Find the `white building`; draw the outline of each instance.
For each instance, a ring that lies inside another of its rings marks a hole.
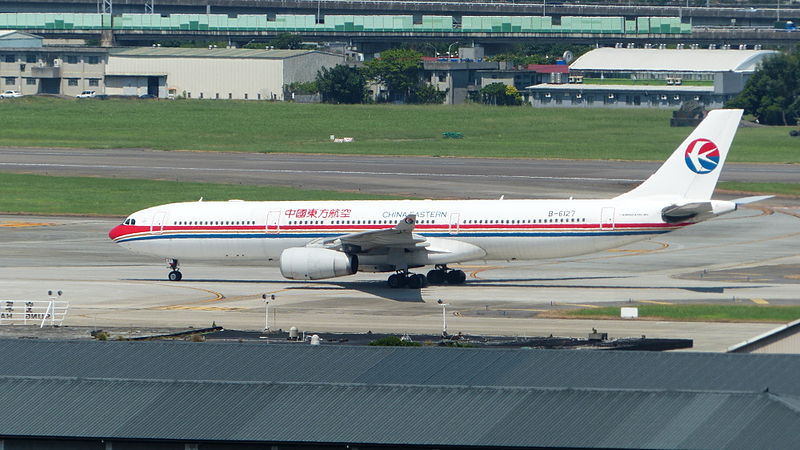
[[[765,58],[777,53],[773,51],[726,49],[649,49],[599,48],[582,55],[570,65],[570,84],[540,84],[528,88],[533,106],[585,107],[599,106],[606,107],[662,107],[674,109],[686,101],[695,100],[711,108],[721,107],[743,89],[746,82]],[[627,81],[608,84],[607,79],[621,79]]]
[[[332,67],[345,61],[343,55],[311,50],[265,50],[257,49],[137,47],[110,49],[105,80],[105,93],[109,95],[142,95],[147,94],[163,98],[170,96],[184,96],[188,98],[223,99],[284,100],[284,86],[291,83],[313,81],[321,67]]]

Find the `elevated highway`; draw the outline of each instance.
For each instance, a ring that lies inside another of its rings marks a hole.
[[[154,12],[160,14],[183,13],[252,14],[442,14],[458,16],[462,14],[501,15],[599,16],[656,16],[689,18],[694,25],[729,26],[732,20],[739,26],[772,26],[776,21],[800,19],[800,7],[755,7],[703,7],[555,4],[545,1],[516,1],[429,1],[364,0],[158,0],[154,2],[146,0],[110,0],[113,14],[146,12],[145,4],[154,4]],[[0,12],[98,12],[98,0],[11,0],[0,2]]]
[[[599,34],[589,33],[463,32],[374,32],[352,31],[298,31],[294,33],[309,41],[325,41],[346,42],[364,51],[379,51],[387,45],[412,41],[472,42],[484,45],[506,45],[521,41],[530,41],[606,45],[634,43],[638,48],[648,44],[686,44],[695,43],[705,46],[712,44],[721,45],[727,44],[736,47],[743,44],[752,49],[754,45],[788,46],[800,43],[800,32],[788,32],[766,28],[695,27],[690,34]],[[269,30],[248,31],[186,30],[112,30],[78,30],[37,29],[25,31],[49,38],[67,38],[100,39],[107,43],[141,45],[160,40],[225,40],[240,46],[250,42],[269,41],[282,32]]]

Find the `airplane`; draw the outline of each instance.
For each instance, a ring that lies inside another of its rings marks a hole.
[[[739,205],[762,200],[770,196],[741,198],[733,201],[710,200],[742,115],[742,110],[712,110],[654,174],[633,190],[611,199],[575,200],[391,200],[369,201],[203,201],[165,204],[135,212],[108,233],[111,240],[134,252],[168,259],[169,280],[180,281],[179,260],[217,260],[222,262],[261,261],[266,265],[279,266],[283,277],[295,280],[320,280],[366,272],[391,272],[387,280],[389,287],[419,289],[431,284],[460,284],[466,281],[465,273],[448,265],[477,260],[533,260],[575,256],[613,248],[676,230],[736,210]],[[433,265],[426,275],[409,270]]]

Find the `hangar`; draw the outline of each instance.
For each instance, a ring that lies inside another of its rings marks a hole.
[[[260,100],[284,100],[284,86],[293,82],[306,82],[314,80],[319,69],[323,67],[331,67],[344,62],[343,55],[313,50],[266,50],[262,49],[137,47],[110,49],[106,68],[105,93],[109,95],[149,95],[162,98],[183,96],[187,98]]]
[[[127,448],[252,448],[256,445],[284,448],[547,448],[560,447],[647,448],[800,448],[800,434],[787,431],[800,427],[800,387],[796,382],[800,357],[793,355],[721,354],[506,349],[375,347],[297,344],[0,340],[4,360],[0,371],[0,448]]]
[[[570,66],[570,84],[541,84],[528,87],[533,106],[584,107],[640,107],[673,109],[690,100],[696,101],[710,108],[720,108],[743,89],[746,82],[764,59],[778,52],[773,51],[738,49],[715,49],[599,48],[588,52],[575,60]],[[621,81],[616,83],[607,79]]]

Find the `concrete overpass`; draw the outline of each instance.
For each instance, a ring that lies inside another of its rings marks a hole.
[[[113,14],[148,12],[144,5],[153,5],[153,12],[161,14],[179,13],[252,14],[363,14],[409,14],[420,15],[441,14],[457,16],[462,14],[499,15],[604,16],[660,16],[689,18],[693,25],[730,26],[733,19],[738,26],[772,26],[777,20],[800,19],[800,8],[780,7],[755,8],[743,7],[694,7],[613,5],[548,4],[546,0],[470,1],[433,1],[363,0],[359,1],[339,0],[110,0]],[[0,2],[0,12],[98,12],[98,0],[12,0]]]

